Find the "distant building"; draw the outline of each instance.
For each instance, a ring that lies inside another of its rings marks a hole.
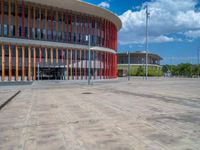
[[[144,69],[145,69],[146,63],[146,52],[144,51],[137,51],[133,52],[130,52],[130,64],[132,68],[135,67],[135,68],[142,67]],[[128,66],[128,54],[125,52],[121,53],[119,53],[117,54],[118,58],[117,62],[118,64],[118,73],[125,74],[123,73],[127,74]],[[156,68],[159,69],[161,68],[160,63],[160,62],[163,58],[161,57],[157,54],[152,53],[148,53],[148,66],[152,68]]]

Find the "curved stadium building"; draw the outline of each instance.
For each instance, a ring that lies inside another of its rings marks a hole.
[[[87,3],[76,0],[1,0],[0,3],[0,81],[18,81],[47,80],[61,79],[62,80],[83,80],[88,78],[89,58],[89,46],[88,35],[90,35],[91,71],[90,69],[92,79],[109,79],[117,77],[117,58],[116,54],[117,48],[117,33],[121,27],[121,21],[116,15],[104,9]]]

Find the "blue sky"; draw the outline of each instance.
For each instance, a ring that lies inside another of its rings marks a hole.
[[[109,10],[113,12],[119,16],[122,21],[123,26],[118,35],[118,51],[120,52],[129,50],[130,51],[139,51],[145,49],[144,41],[145,33],[145,12],[144,7],[148,2],[150,14],[149,27],[149,36],[150,40],[149,45],[149,51],[155,53],[159,54],[164,59],[161,64],[193,63],[193,64],[197,63],[197,49],[200,48],[200,0],[122,0],[83,0],[85,1],[99,6]]]

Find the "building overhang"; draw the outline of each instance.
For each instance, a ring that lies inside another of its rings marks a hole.
[[[122,23],[119,17],[113,13],[112,12],[100,7],[84,2],[83,2],[79,0],[24,0],[28,2],[40,4],[52,7],[56,7],[58,8],[65,9],[78,12],[85,14],[87,14],[104,18],[110,21],[116,25],[118,32],[121,29],[122,25]]]
[[[15,45],[34,46],[43,47],[56,48],[77,49],[83,50],[84,49],[88,49],[88,46],[87,45],[75,44],[65,43],[57,42],[53,42],[37,40],[22,39],[16,38],[0,37],[0,43],[10,44]],[[97,51],[107,52],[111,53],[116,54],[116,51],[112,49],[108,48],[101,47],[97,46],[91,46],[91,48],[89,49]]]

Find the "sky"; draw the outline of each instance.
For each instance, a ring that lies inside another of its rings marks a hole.
[[[197,63],[197,52],[200,47],[200,0],[81,0],[98,6],[109,10],[116,14],[121,19],[122,23],[122,27],[118,34],[118,52],[131,51],[145,51],[145,27],[146,23],[145,16],[145,6],[148,4],[150,16],[149,21],[149,46],[148,51],[154,53],[159,54],[163,59],[160,64],[167,64],[190,63],[194,64]]]

